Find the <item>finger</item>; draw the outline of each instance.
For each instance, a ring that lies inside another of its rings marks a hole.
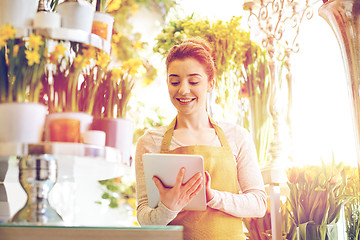
[[[185,173],[185,169],[183,166],[179,171],[178,176],[177,174],[176,182],[174,187],[178,187],[182,186]]]
[[[200,192],[203,187],[203,184],[199,184],[198,186],[197,184],[197,188],[189,195],[189,200],[191,200]]]
[[[155,176],[153,176],[152,180],[153,180],[160,193],[164,191],[165,188],[162,183],[160,179]]]
[[[201,177],[197,179],[194,183],[190,185],[190,183],[189,183],[185,186],[188,188],[186,192],[189,196],[190,195],[197,190],[200,185],[202,185],[203,181],[203,178]]]
[[[211,177],[208,171],[205,171],[205,177],[206,183],[206,187],[210,188],[211,182]]]
[[[187,185],[192,185],[197,181],[198,181],[199,178],[202,178],[202,176],[201,172],[199,172],[195,174],[184,184]]]

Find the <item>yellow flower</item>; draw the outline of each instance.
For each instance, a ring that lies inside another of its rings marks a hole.
[[[134,209],[136,208],[136,200],[133,198],[129,198],[127,201],[130,206]]]
[[[0,29],[0,35],[2,38],[3,36],[5,40],[12,39],[10,38],[15,38],[16,30],[11,24],[5,24],[7,25],[2,25]]]
[[[35,63],[38,64],[40,63],[40,56],[39,52],[35,51],[27,50],[25,51],[26,57],[26,58],[28,61],[28,65],[31,66]]]
[[[298,183],[299,175],[299,169],[296,167],[294,167],[287,170],[287,176],[290,183],[294,183],[294,184]]]
[[[143,49],[143,42],[139,41],[136,41],[133,45],[133,46],[135,50],[139,50]]]
[[[58,62],[59,58],[65,55],[65,52],[67,48],[62,44],[60,43],[55,46],[54,51],[50,54],[49,59],[51,63],[56,64]]]
[[[37,35],[33,34],[31,34],[29,38],[26,41],[28,45],[28,47],[29,49],[38,50],[40,46],[44,44],[44,42],[42,40],[42,36]]]
[[[121,4],[122,1],[120,0],[111,0],[108,4],[108,10],[106,11],[110,12],[118,10],[120,8]]]
[[[131,8],[131,10],[133,13],[134,15],[138,10],[139,8],[137,4],[133,4]]]
[[[122,72],[121,69],[117,68],[113,69],[111,71],[111,79],[116,82],[118,81],[121,76]]]
[[[99,54],[97,59],[96,64],[100,66],[102,68],[106,68],[110,61],[110,56],[106,53],[105,52],[100,54]]]
[[[138,73],[142,73],[141,72],[140,70],[144,70],[140,68],[143,67],[144,69],[142,61],[138,59],[129,59],[131,60],[124,61],[122,66],[121,67],[121,68],[124,72],[127,71],[129,72],[127,73],[133,77]]]
[[[118,32],[118,33],[113,35],[112,38],[113,42],[116,43],[120,42],[121,38],[122,38],[123,34],[122,32]]]
[[[80,54],[79,54],[75,57],[74,61],[74,64],[75,68],[80,68],[84,66],[84,61],[85,63],[84,57]]]

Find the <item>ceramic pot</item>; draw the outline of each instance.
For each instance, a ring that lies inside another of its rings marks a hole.
[[[33,22],[34,17],[37,11],[38,4],[38,0],[0,0],[0,25],[8,24],[12,24],[16,28],[20,28],[31,27]]]
[[[134,122],[130,120],[126,119],[118,118],[115,119],[111,118],[104,118],[100,119],[93,119],[92,130],[98,130],[106,132],[106,146],[116,148],[120,150],[123,163],[130,165],[130,160],[132,145],[134,129]]]
[[[114,21],[114,17],[107,13],[97,12],[95,12],[92,27],[92,33],[93,33],[101,37],[110,43],[111,41],[113,27]]]
[[[46,106],[36,103],[0,103],[0,142],[13,142],[36,143],[42,141],[43,131],[44,125],[47,112]]]
[[[91,31],[94,15],[95,10],[95,6],[94,6],[87,1],[83,0],[79,0],[77,1],[66,1],[61,3],[56,7],[56,11],[61,15],[61,24],[63,28],[77,29],[82,30],[86,32],[91,33]]]
[[[67,122],[69,123],[68,127],[70,128],[68,129],[64,129],[64,131],[69,131],[70,134],[71,132],[71,128],[69,125],[73,125],[75,127],[74,131],[78,132],[78,136],[71,136],[75,138],[79,137],[78,141],[76,140],[69,140],[67,141],[75,142],[80,142],[81,140],[81,135],[85,132],[90,129],[92,121],[93,121],[93,117],[89,114],[81,112],[58,112],[56,113],[51,113],[46,117],[45,130],[45,141],[51,141],[50,134],[50,126],[52,121],[55,125],[57,121],[60,124],[65,124],[64,126],[66,126],[66,121]]]

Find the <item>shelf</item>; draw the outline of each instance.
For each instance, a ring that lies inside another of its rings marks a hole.
[[[16,38],[27,37],[32,33],[42,35],[42,36],[56,40],[62,40],[75,42],[87,44],[103,50],[108,53],[110,53],[111,47],[110,43],[99,36],[82,30],[65,28],[16,28]]]
[[[121,176],[128,172],[130,167],[127,162],[121,162],[121,152],[117,149],[109,147],[100,147],[86,144],[76,143],[44,142],[36,144],[24,143],[11,142],[7,143],[0,143],[0,162],[8,162],[9,167],[8,168],[7,175],[4,182],[18,182],[18,157],[29,155],[41,155],[48,154],[52,155],[56,158],[58,165],[58,181],[69,180],[76,178],[85,178],[95,180],[101,180],[113,178]]]
[[[107,239],[108,240],[126,240],[130,239],[135,240],[183,240],[183,226],[155,226],[133,227],[73,227],[51,226],[22,225],[10,224],[0,224],[0,235],[2,240],[21,240],[25,238],[29,240],[47,239],[58,240],[66,239],[73,240],[80,240],[84,239],[89,240]]]

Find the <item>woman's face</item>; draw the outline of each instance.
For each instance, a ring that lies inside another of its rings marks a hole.
[[[214,79],[209,80],[208,75],[206,74],[204,66],[200,62],[193,58],[187,58],[175,60],[169,64],[167,74],[168,89],[171,100],[173,104],[177,109],[179,113],[187,114],[191,114],[195,112],[202,111],[206,110],[206,101],[207,93],[212,91],[214,84]]]

